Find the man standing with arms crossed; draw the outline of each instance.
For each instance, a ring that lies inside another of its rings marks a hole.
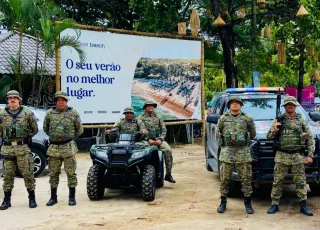
[[[172,151],[169,145],[164,139],[167,133],[165,125],[161,117],[154,112],[154,110],[157,106],[157,104],[151,101],[146,101],[144,104],[143,109],[146,111],[137,117],[143,122],[149,133],[149,138],[148,136],[147,140],[150,145],[154,145],[158,146],[159,149],[163,151],[165,160],[166,170],[165,180],[171,183],[175,183],[176,182],[172,176],[171,172],[172,170],[173,157],[172,156]]]
[[[74,139],[80,136],[83,132],[83,128],[80,117],[77,111],[67,105],[69,100],[66,93],[62,91],[60,91],[55,94],[54,101],[56,106],[48,110],[44,120],[43,130],[50,137],[50,145],[47,154],[49,157],[49,173],[50,178],[49,182],[51,186],[51,197],[46,205],[51,206],[57,203],[57,189],[59,182],[59,175],[61,171],[62,161],[64,162],[64,168],[68,178],[69,196],[69,205],[71,206],[76,205],[75,194],[75,189],[77,185],[76,164],[75,154],[78,150]]]
[[[252,186],[252,170],[251,161],[252,161],[248,144],[249,146],[250,139],[254,139],[256,135],[255,125],[253,119],[249,116],[241,111],[241,106],[243,106],[241,99],[235,96],[231,96],[227,104],[230,112],[226,113],[220,117],[217,126],[217,130],[221,143],[221,152],[219,158],[220,164],[220,175],[221,183],[220,187],[221,199],[221,203],[217,210],[218,213],[223,213],[226,211],[227,195],[228,194],[233,171],[236,169],[242,184],[242,191],[245,197],[244,201],[245,209],[248,214],[253,214],[254,212],[251,204]]]
[[[272,201],[272,205],[267,212],[269,214],[273,214],[279,211],[279,205],[282,194],[282,186],[289,169],[291,169],[296,187],[297,196],[300,198],[300,212],[308,216],[312,216],[313,214],[308,208],[306,204],[307,196],[306,180],[304,163],[309,164],[313,163],[313,154],[315,150],[315,142],[309,126],[303,118],[301,114],[295,112],[297,107],[299,105],[294,97],[288,96],[284,101],[285,113],[279,118],[279,122],[275,120],[270,129],[267,135],[269,140],[275,140],[279,145],[275,156],[274,179],[271,197]],[[304,161],[304,151],[306,147],[308,155]]]
[[[20,105],[21,99],[18,92],[14,90],[12,90],[7,93],[8,106],[4,109],[0,110],[0,134],[3,141],[3,145],[1,149],[1,153],[3,156],[3,181],[4,199],[2,205],[0,206],[0,210],[5,210],[11,207],[11,192],[14,186],[14,181],[16,166],[17,165],[24,179],[25,185],[29,194],[29,207],[32,208],[38,207],[35,198],[35,181],[33,171],[33,161],[30,148],[28,146],[33,136],[38,133],[37,121],[33,113],[25,107]]]

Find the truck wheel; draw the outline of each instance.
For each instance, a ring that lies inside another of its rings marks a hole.
[[[310,183],[309,186],[311,191],[311,195],[318,196],[320,195],[320,184],[316,183]]]
[[[199,126],[198,128],[194,128],[193,133],[194,138],[197,138],[202,136],[201,129]]]
[[[33,172],[35,177],[36,177],[42,174],[47,164],[46,159],[45,153],[36,148],[32,148],[31,151],[32,156],[33,160],[34,169]],[[18,167],[16,167],[16,176],[21,177],[23,177]]]
[[[87,180],[87,194],[89,199],[92,200],[100,200],[103,198],[105,189],[103,178],[103,172],[101,169],[100,165],[96,164],[92,166],[91,166],[88,173]]]
[[[142,198],[145,201],[152,201],[155,199],[156,181],[156,174],[154,166],[150,165],[146,165],[143,171],[142,178],[141,188]]]

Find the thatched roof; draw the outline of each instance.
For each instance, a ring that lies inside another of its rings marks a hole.
[[[9,57],[12,56],[17,57],[18,53],[19,41],[19,35],[17,31],[14,31],[3,34],[0,34],[0,74],[13,74],[9,64]],[[32,70],[35,66],[36,52],[36,38],[29,35],[23,34],[22,43],[22,60],[24,68],[23,73],[28,74],[28,73],[33,74]],[[46,70],[46,75],[51,75],[51,76],[55,75],[55,57],[47,57]],[[39,50],[38,64],[38,68],[41,68],[44,58],[44,52],[41,46]]]

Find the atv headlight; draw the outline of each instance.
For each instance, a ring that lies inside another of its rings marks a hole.
[[[131,160],[139,158],[142,158],[145,154],[145,152],[143,151],[139,151],[141,152],[136,152],[132,154],[131,159]]]
[[[107,153],[103,151],[94,151],[96,152],[92,152],[96,157],[102,160],[107,163],[109,163],[109,161]]]

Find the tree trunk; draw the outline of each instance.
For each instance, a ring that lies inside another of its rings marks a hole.
[[[21,29],[19,32],[19,36],[18,53],[18,67],[17,80],[19,91],[20,94],[23,99],[22,79],[22,41],[23,35]]]
[[[297,99],[300,104],[302,103],[302,99],[303,85],[303,78],[305,73],[304,66],[304,57],[305,41],[303,41],[299,48],[300,53],[299,62],[299,76],[298,80]]]
[[[238,86],[237,71],[236,66],[234,62],[235,53],[234,42],[233,26],[231,25],[227,25],[219,28],[218,27],[219,35],[223,49],[224,65],[224,69],[226,77],[226,84],[227,88],[237,88]]]
[[[43,89],[45,80],[45,78],[44,80],[45,76],[46,67],[47,55],[45,51],[44,57],[43,68],[41,69],[40,82],[39,86],[39,90],[40,96]]]
[[[35,98],[34,99],[35,95],[35,90],[36,80],[38,72],[38,64],[37,60],[38,62],[39,50],[40,42],[38,38],[37,39],[37,43],[36,56],[35,61],[36,59],[35,66],[34,74],[33,79],[32,86],[31,103],[31,105],[34,106]]]

